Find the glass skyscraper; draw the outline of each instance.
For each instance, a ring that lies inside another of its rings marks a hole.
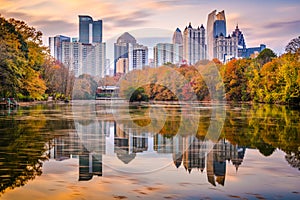
[[[222,20],[216,20],[214,23],[214,37],[220,36],[221,35],[226,36],[226,21]]]
[[[226,36],[226,24],[225,11],[218,12],[215,10],[210,13],[209,12],[207,23],[207,45],[208,59],[213,59],[214,57],[214,41],[216,37],[221,35],[221,32],[224,37]]]
[[[84,15],[79,15],[79,42],[84,43],[101,43],[102,41],[102,20],[94,21],[93,21],[92,17]]]

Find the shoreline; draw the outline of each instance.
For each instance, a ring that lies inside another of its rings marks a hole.
[[[205,104],[218,103],[230,105],[243,105],[241,104],[248,105],[263,104],[267,105],[280,106],[300,106],[299,104],[284,104],[272,103],[270,104],[261,102],[245,101],[246,102],[240,101],[237,102],[233,101],[180,101],[182,102],[174,101],[152,101],[146,102],[143,101],[139,102],[130,102],[131,105],[146,104],[171,104],[190,103],[200,103]],[[22,102],[18,102],[18,107],[28,107],[36,105],[40,105],[55,104],[57,105],[62,104],[66,104],[71,103],[71,105],[73,100],[69,101],[71,102],[67,102],[60,100],[56,100],[58,101],[40,101]],[[91,100],[74,100],[77,101],[93,101]]]

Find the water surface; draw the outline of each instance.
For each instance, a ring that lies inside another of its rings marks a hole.
[[[0,199],[169,199],[300,199],[300,163],[299,159],[300,139],[299,109],[283,106],[259,105],[242,105],[204,104],[196,103],[180,105],[172,103],[164,104],[129,105],[124,103],[105,103],[97,101],[75,101],[70,104],[54,105],[40,105],[14,110],[0,110]]]

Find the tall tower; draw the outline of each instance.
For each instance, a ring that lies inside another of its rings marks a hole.
[[[174,33],[173,36],[172,40],[174,47],[174,61],[172,61],[176,64],[181,64],[183,59],[183,37],[180,29],[178,28],[177,28]]]
[[[62,55],[63,54],[62,50],[63,42],[70,42],[70,37],[65,36],[61,35],[58,35],[54,37],[49,37],[49,44],[50,52],[51,56],[52,56],[57,60],[62,63],[63,62]]]
[[[94,21],[93,21],[92,17],[85,15],[79,15],[79,42],[84,43],[101,43],[102,41],[102,20]]]
[[[210,13],[209,12],[207,23],[207,43],[208,59],[210,59],[210,60],[214,58],[214,39],[222,33],[223,36],[226,36],[226,23],[225,12],[224,10],[218,13],[217,12],[216,10],[215,10]]]
[[[201,27],[199,27],[194,29],[189,22],[189,26],[185,28],[183,36],[183,58],[186,60],[187,64],[192,65],[196,63],[200,60],[202,60],[206,59],[206,54],[205,35],[205,29],[202,24]]]
[[[135,38],[130,34],[127,32],[125,32],[118,38],[116,43],[114,45],[114,74],[116,74],[118,70],[117,69],[117,63],[120,58],[122,58],[123,62],[126,64],[130,63],[128,62],[129,44],[135,44],[137,43]],[[130,66],[125,66],[126,69],[130,68],[128,67]]]

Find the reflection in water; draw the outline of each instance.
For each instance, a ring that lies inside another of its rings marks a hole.
[[[188,109],[160,108],[167,110],[167,121],[158,132],[151,132],[152,128],[146,129],[149,122],[149,107],[137,107],[131,108],[129,116],[122,114],[122,107],[112,108],[106,105],[75,105],[71,107],[62,106],[44,107],[37,107],[15,111],[14,115],[1,116],[0,125],[0,192],[5,192],[8,187],[12,189],[23,185],[37,176],[41,175],[43,162],[50,158],[60,161],[72,158],[78,158],[79,162],[78,181],[89,181],[95,176],[104,176],[103,169],[111,163],[103,163],[103,156],[109,156],[108,148],[112,149],[113,155],[121,161],[120,165],[129,166],[133,165],[137,169],[144,166],[136,165],[133,161],[140,155],[156,155],[153,159],[166,155],[170,155],[170,162],[175,168],[184,168],[189,174],[194,170],[206,174],[208,182],[212,185],[225,185],[227,164],[234,165],[237,172],[243,161],[247,148],[258,149],[265,156],[270,156],[277,147],[286,153],[285,160],[293,167],[299,169],[299,146],[300,142],[299,111],[295,110],[290,110],[285,107],[276,107],[261,105],[252,107],[244,106],[228,107],[226,120],[219,140],[215,142],[212,150],[208,149],[212,142],[209,138],[204,138],[209,126],[208,120],[212,111],[209,106],[200,108],[201,116],[197,123],[198,132],[192,135],[188,131],[190,126],[195,126],[194,121],[184,121],[185,117],[180,117]],[[115,109],[119,109],[118,114],[120,114],[118,121],[113,120]],[[132,117],[135,124],[142,125],[141,129],[132,126]],[[180,129],[184,130],[179,133],[171,132]],[[160,119],[158,117],[154,123],[159,123]],[[181,123],[181,127],[173,125]]]

